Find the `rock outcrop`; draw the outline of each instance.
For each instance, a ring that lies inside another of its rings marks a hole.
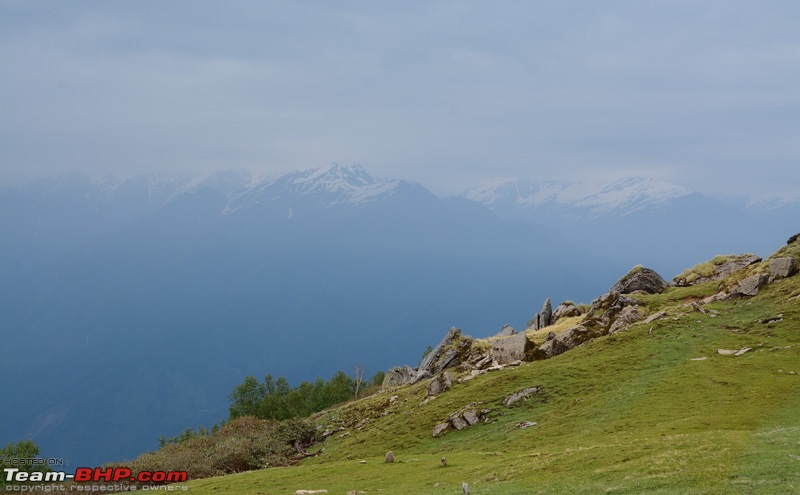
[[[480,410],[476,407],[478,403],[473,403],[454,413],[450,414],[447,420],[438,424],[433,428],[432,435],[434,437],[440,436],[450,429],[461,430],[481,422],[490,411],[487,409]]]
[[[554,323],[552,306],[550,298],[547,298],[543,304],[541,311],[535,315],[529,322],[528,325],[530,329],[537,330],[549,326]]]
[[[623,307],[613,320],[608,330],[608,334],[613,334],[635,322],[644,318],[637,305],[629,305]]]
[[[387,370],[383,385],[385,387],[394,387],[412,383],[416,377],[416,370],[407,365],[401,367],[397,367]]]
[[[473,339],[462,334],[460,329],[452,327],[434,349],[424,357],[419,367],[415,369],[407,365],[393,368],[387,371],[383,384],[384,388],[416,383],[439,374],[444,369],[457,366],[465,361],[470,352]]]
[[[752,265],[760,262],[762,258],[753,254],[745,254],[741,255],[719,256],[708,262],[702,264],[677,276],[673,280],[677,286],[689,286],[723,279],[736,272],[744,269]],[[697,268],[702,266],[702,270]]]
[[[555,356],[562,353],[598,336],[616,332],[639,320],[644,319],[644,314],[638,309],[639,301],[624,294],[640,291],[648,293],[661,293],[669,286],[660,275],[651,269],[638,266],[633,269],[613,285],[609,291],[593,301],[592,305],[580,324],[570,328],[552,337],[549,334],[547,340],[532,353],[535,359],[543,359]]]
[[[469,352],[472,342],[472,338],[467,336],[462,335],[461,330],[453,326],[441,341],[437,345],[422,361],[417,371],[418,376],[427,371],[431,376],[436,375],[444,369],[459,365],[464,359]]]
[[[583,324],[580,324],[569,328],[545,342],[537,349],[533,353],[534,359],[546,359],[563,353],[601,334],[594,331]]]
[[[637,291],[641,291],[651,294],[661,293],[668,287],[668,283],[654,270],[640,266],[637,266],[632,269],[609,289],[609,292],[616,292],[620,294],[629,294]]]

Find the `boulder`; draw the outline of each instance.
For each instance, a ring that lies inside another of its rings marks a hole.
[[[507,324],[506,325],[505,324],[497,335],[502,337],[515,335],[518,333],[514,328]]]
[[[529,349],[528,339],[524,333],[497,338],[491,340],[492,354],[495,360],[499,364],[508,364],[517,360],[524,360]]]
[[[385,462],[388,463],[393,463],[395,460],[393,451],[390,451],[385,454]]]
[[[452,384],[452,378],[449,372],[444,372],[436,377],[436,378],[429,383],[427,390],[427,397],[434,397],[450,389]]]
[[[461,430],[469,426],[469,424],[465,418],[461,415],[460,415],[453,417],[450,421],[451,425],[457,430]]]
[[[563,302],[557,306],[553,313],[552,318],[552,323],[556,323],[560,318],[569,317],[579,316],[581,314],[579,309],[575,305],[571,303]]]
[[[654,270],[640,266],[636,266],[620,279],[610,288],[609,292],[616,292],[622,294],[629,294],[636,291],[641,291],[651,294],[661,293],[668,287],[668,283],[657,273]]]
[[[798,261],[793,257],[782,257],[778,258],[771,259],[769,265],[770,279],[773,280],[792,276],[798,272]]]
[[[463,416],[464,420],[471,426],[480,422],[480,418],[478,416],[476,411],[474,410],[469,410],[465,412],[464,411]]]
[[[797,241],[799,238],[800,240],[800,233],[799,233],[792,235],[787,241],[787,245],[790,245]]]
[[[442,434],[448,429],[450,428],[450,425],[449,420],[448,422],[444,422],[439,424],[434,427],[432,435],[434,437],[436,437]]]
[[[758,294],[760,288],[764,286],[767,282],[769,277],[765,274],[756,274],[745,278],[739,282],[738,286],[733,290],[732,295],[750,296],[754,296]]]

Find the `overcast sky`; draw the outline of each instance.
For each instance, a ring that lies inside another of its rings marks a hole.
[[[12,183],[68,169],[99,173],[187,172],[229,168],[269,173],[325,166],[331,162],[360,163],[372,174],[418,181],[440,194],[455,193],[491,178],[606,179],[634,175],[658,177],[716,195],[800,195],[800,1],[677,1],[393,1],[72,1],[0,0],[0,183]]]

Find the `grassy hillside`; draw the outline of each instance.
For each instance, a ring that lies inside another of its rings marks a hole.
[[[666,310],[666,316],[649,323],[637,323],[616,334],[602,337],[551,359],[532,362],[477,376],[424,403],[427,382],[383,391],[371,397],[314,415],[311,421],[322,429],[344,428],[313,448],[324,452],[291,467],[267,469],[191,482],[192,494],[291,494],[300,489],[321,490],[343,495],[355,489],[371,494],[461,494],[461,482],[468,482],[471,494],[593,493],[777,493],[800,493],[800,274],[766,285],[756,297],[709,303],[702,314],[689,304],[717,291],[717,281],[690,287],[673,287],[659,295],[635,295],[650,314]],[[487,422],[432,438],[432,429],[454,412],[472,403],[488,411]],[[542,389],[514,408],[500,404],[505,396],[534,385]],[[740,356],[718,354],[718,349],[735,349],[753,348]],[[800,241],[781,252],[800,257]],[[384,463],[384,453],[393,451],[397,462]],[[536,422],[536,426],[518,428],[525,421]],[[447,458],[447,467],[440,466],[441,457]]]

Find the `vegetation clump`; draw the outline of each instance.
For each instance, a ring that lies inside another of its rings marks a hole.
[[[288,466],[309,455],[304,450],[315,440],[315,430],[311,424],[304,420],[298,419],[283,421],[264,420],[247,416],[233,419],[215,431],[201,436],[194,436],[179,442],[168,442],[157,451],[144,454],[133,461],[124,465],[131,468],[134,472],[162,470],[187,471],[190,480],[277,466]]]

